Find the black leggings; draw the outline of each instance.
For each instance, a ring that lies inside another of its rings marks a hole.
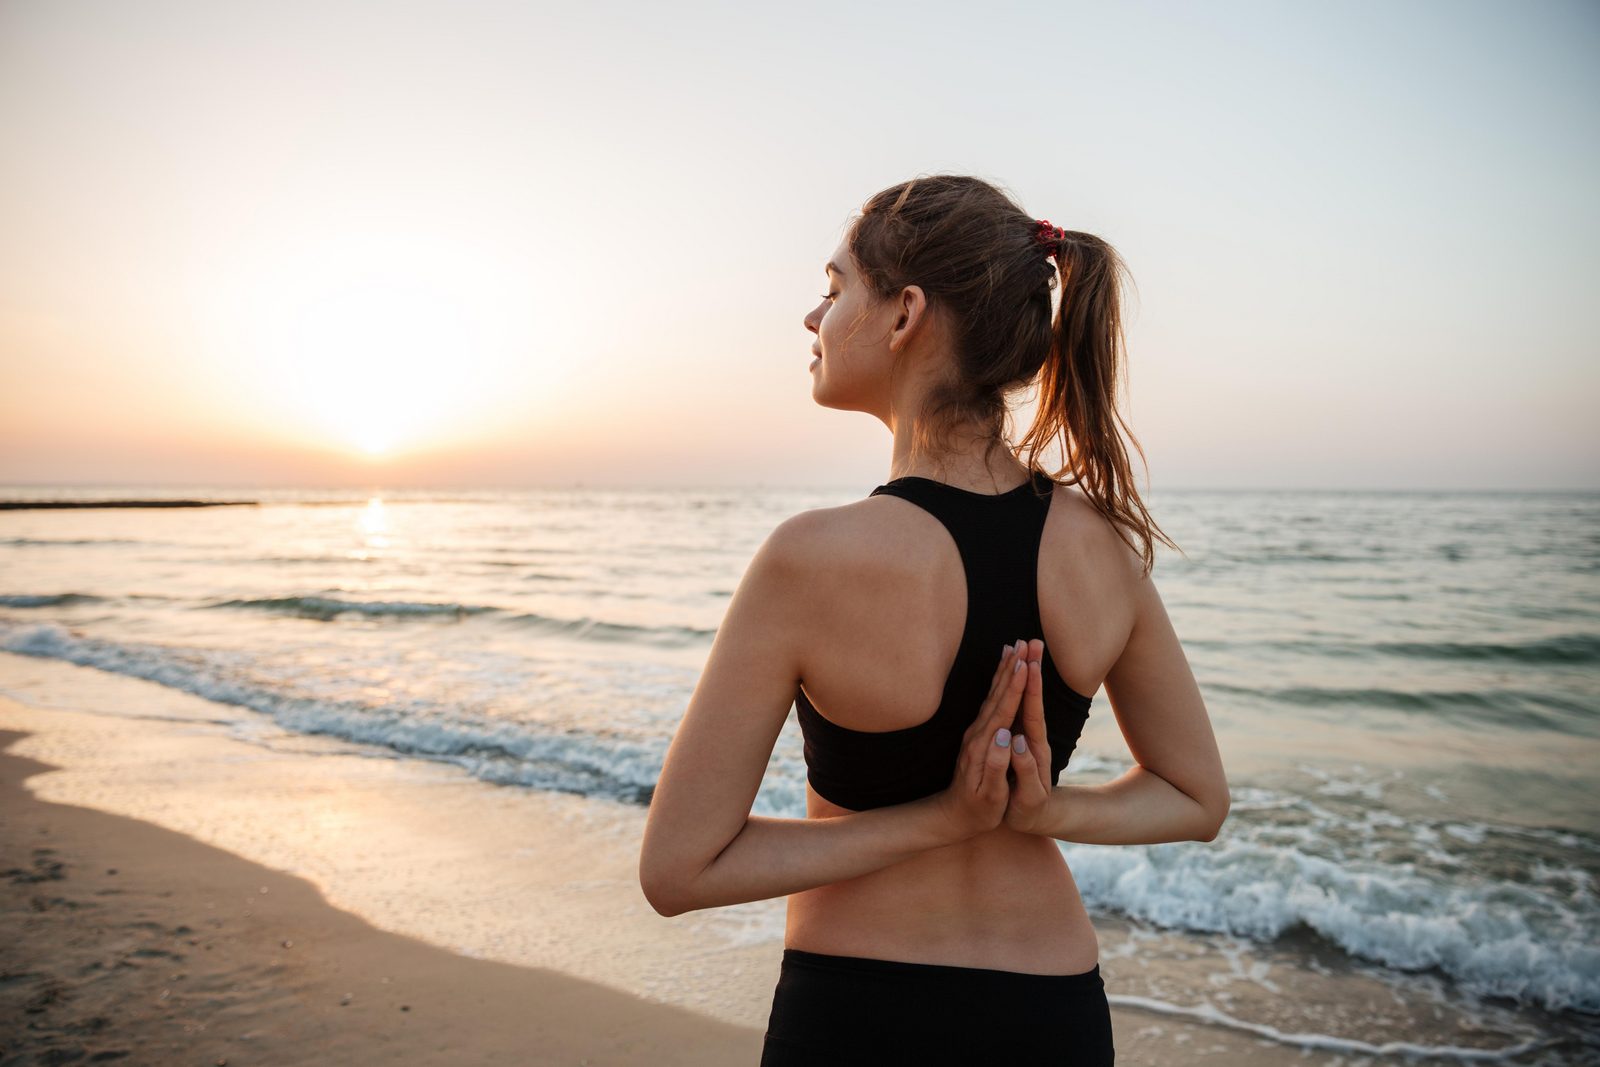
[[[1110,1067],[1115,1061],[1110,1011],[1098,965],[1078,975],[1050,975],[835,955],[785,948],[764,1042],[761,1067],[789,1067],[850,1064],[921,1065],[1016,1062],[1041,1067]]]

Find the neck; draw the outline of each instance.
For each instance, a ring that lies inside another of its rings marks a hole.
[[[968,422],[955,427],[938,442],[928,442],[920,453],[913,448],[920,420],[915,414],[924,411],[934,380],[953,364],[954,355],[936,340],[935,347],[914,350],[905,357],[906,369],[879,417],[894,434],[889,477],[921,476],[980,493],[1000,493],[1026,481],[1029,473],[1001,438],[1000,426],[987,427]]]
[[[978,427],[962,426],[952,431],[947,438],[949,447],[936,453],[925,450],[919,455],[913,455],[914,424],[909,420],[902,420],[895,426],[889,477],[921,476],[980,493],[1000,493],[1027,481],[1028,471],[1014,456],[1006,445],[994,435]]]

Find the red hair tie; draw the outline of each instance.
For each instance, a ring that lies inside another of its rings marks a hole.
[[[1065,231],[1060,227],[1054,226],[1046,219],[1041,219],[1036,222],[1034,233],[1034,239],[1036,243],[1047,248],[1054,254],[1065,235]]]

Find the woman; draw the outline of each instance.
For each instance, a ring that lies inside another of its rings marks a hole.
[[[816,336],[811,367],[816,404],[877,415],[893,433],[889,481],[858,502],[801,512],[780,524],[758,550],[732,600],[666,758],[650,807],[639,864],[642,890],[661,915],[788,895],[785,950],[764,1044],[762,1064],[919,1063],[1112,1064],[1114,1049],[1094,930],[1056,840],[1110,844],[1214,839],[1229,810],[1228,784],[1201,695],[1150,576],[1155,538],[1176,549],[1139,501],[1116,427],[1121,338],[1118,255],[1099,238],[1038,222],[986,181],[934,175],[898,184],[870,198],[825,268],[830,288],[804,325]],[[1136,764],[1103,786],[1055,784],[1102,683]],[[808,767],[806,819],[752,817],[749,812],[791,703],[798,708]],[[1041,402],[1033,426],[1014,449],[1003,439],[1007,394],[1038,381]],[[1032,457],[1061,432],[1073,480],[1058,484]],[[1051,315],[1059,275],[1060,315]]]

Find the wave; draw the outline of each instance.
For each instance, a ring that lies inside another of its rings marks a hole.
[[[1243,686],[1217,682],[1201,682],[1205,690],[1318,710],[1353,707],[1433,716],[1445,722],[1468,723],[1516,729],[1539,729],[1583,736],[1600,736],[1600,720],[1592,705],[1569,700],[1554,693],[1505,689],[1409,691],[1381,688],[1298,686],[1271,688]]]
[[[10,594],[0,595],[0,607],[33,608],[62,606],[103,601],[104,598],[89,594],[71,593],[30,595],[26,594]]]
[[[485,559],[472,561],[475,566],[512,569],[532,567],[545,561],[532,561],[524,559],[496,560]],[[574,575],[535,570],[529,570],[527,573],[515,576],[523,580],[532,581],[574,581],[579,580]]]
[[[1316,641],[1312,640],[1242,641],[1191,639],[1184,641],[1186,647],[1211,651],[1246,653],[1257,651],[1285,652],[1313,656],[1356,657],[1382,655],[1425,660],[1501,662],[1533,665],[1600,664],[1600,633],[1574,632],[1528,641],[1468,642],[1441,641],[1421,642],[1382,641],[1367,642]]]
[[[345,614],[379,617],[390,616],[424,616],[447,615],[459,616],[492,613],[503,610],[491,607],[444,602],[346,600],[329,596],[308,595],[298,596],[234,599],[212,602],[201,607],[208,608],[256,610],[324,621],[331,621]]]
[[[1312,855],[1291,845],[1253,840],[1248,826],[1225,830],[1216,842],[1128,846],[1062,845],[1085,903],[1164,927],[1229,934],[1266,942],[1304,927],[1349,954],[1404,971],[1439,970],[1474,993],[1535,1003],[1553,1011],[1600,1012],[1600,945],[1577,933],[1593,920],[1538,888],[1504,880],[1464,885],[1458,876],[1420,873],[1408,865],[1361,863]]]
[[[674,647],[690,646],[709,642],[716,634],[715,628],[703,628],[681,625],[647,626],[609,622],[586,617],[576,619],[551,617],[532,613],[510,616],[505,622],[541,632],[598,641],[635,642]]]
[[[572,618],[530,613],[510,613],[507,608],[450,602],[355,600],[325,595],[300,595],[296,596],[229,599],[200,605],[205,609],[251,610],[330,622],[349,615],[370,618],[412,618],[494,616],[502,624],[550,635],[591,641],[637,643],[671,647],[684,647],[708,643],[717,630],[683,625],[644,625],[614,622],[587,616]]]
[[[1156,1013],[1189,1018],[1212,1025],[1254,1034],[1268,1040],[1302,1049],[1302,1055],[1313,1050],[1368,1056],[1402,1055],[1410,1059],[1447,1057],[1458,1062],[1507,1062],[1526,1054],[1559,1045],[1559,1038],[1532,1038],[1497,1048],[1445,1045],[1427,1045],[1406,1041],[1394,1041],[1377,1044],[1359,1039],[1343,1038],[1312,1032],[1287,1032],[1277,1027],[1240,1019],[1207,1003],[1194,1006],[1182,1006],[1156,998],[1108,992],[1107,1001],[1113,1005],[1136,1007]]]
[[[102,538],[60,539],[13,537],[11,538],[0,538],[0,545],[22,547],[106,545],[123,546],[142,544],[146,542],[133,539]]]
[[[644,744],[610,736],[542,731],[534,724],[487,720],[455,706],[417,698],[403,703],[368,703],[312,697],[257,681],[236,663],[238,654],[85,637],[56,623],[10,626],[0,621],[0,650],[56,659],[149,681],[221,704],[243,707],[268,716],[282,728],[381,747],[393,754],[451,762],[484,781],[602,798],[647,806],[658,778],[668,740]],[[804,770],[775,755],[776,770],[760,788],[754,811],[772,815],[804,813]]]
[[[1311,545],[1300,545],[1292,547],[1267,546],[1247,551],[1215,551],[1204,556],[1197,556],[1190,562],[1195,565],[1219,564],[1224,565],[1250,565],[1345,564],[1386,564],[1394,562],[1394,554],[1388,545],[1375,544],[1368,546],[1352,546],[1365,552],[1361,554],[1323,550]]]
[[[1494,660],[1534,665],[1553,664],[1600,664],[1600,635],[1589,633],[1571,633],[1525,642],[1376,642],[1370,646],[1374,651],[1392,655],[1428,659],[1459,660]]]

